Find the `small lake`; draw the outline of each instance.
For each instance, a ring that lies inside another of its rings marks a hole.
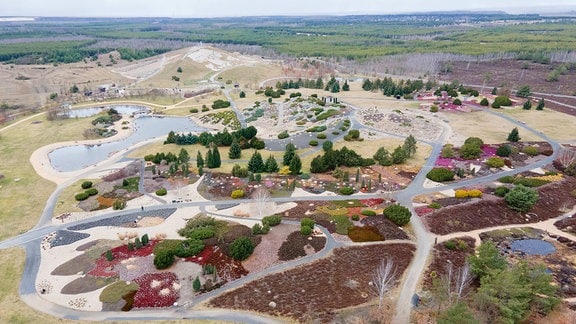
[[[116,106],[110,106],[94,107],[75,109],[69,109],[61,115],[66,115],[70,118],[85,118],[89,117],[94,116],[108,109],[113,108],[121,114],[130,115],[134,113],[143,113],[149,110],[147,108],[142,106],[126,105],[120,105]]]
[[[555,252],[556,250],[553,244],[539,239],[523,239],[521,240],[516,240],[511,242],[511,249],[514,251],[520,251],[525,253],[529,255],[547,255]]]
[[[112,155],[120,151],[129,149],[135,145],[144,141],[167,135],[170,131],[181,132],[201,132],[207,130],[186,117],[168,117],[142,116],[135,119],[133,123],[134,131],[131,135],[125,138],[115,141],[92,145],[75,145],[59,148],[53,151],[48,154],[51,164],[56,170],[64,172],[76,171],[103,161]],[[113,139],[114,137],[105,140]]]

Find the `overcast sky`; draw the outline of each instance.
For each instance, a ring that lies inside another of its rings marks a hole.
[[[272,0],[130,0],[0,0],[0,16],[61,16],[84,17],[215,17],[242,16],[283,15],[311,15],[324,14],[328,15],[349,14],[389,14],[409,12],[421,12],[455,10],[505,10],[512,13],[530,13],[540,11],[556,11],[568,9],[572,10],[576,9],[576,2],[572,0],[552,0],[548,1],[532,0],[403,0],[286,0],[282,1]]]

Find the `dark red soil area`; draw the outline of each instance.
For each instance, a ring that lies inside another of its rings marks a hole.
[[[331,256],[306,265],[280,273],[274,274],[217,297],[210,301],[210,306],[231,309],[251,310],[276,316],[284,316],[292,318],[300,322],[311,322],[328,323],[333,319],[338,310],[348,307],[363,304],[376,297],[369,283],[372,279],[373,273],[383,259],[389,257],[393,259],[398,275],[401,276],[413,257],[414,246],[409,244],[377,244],[373,245],[337,248]]]
[[[248,237],[251,241],[255,247],[262,241],[262,237],[258,235],[253,235],[251,228],[244,225],[236,224],[232,225],[229,225],[228,230],[220,237],[213,237],[209,239],[204,240],[205,245],[215,246],[219,248],[222,253],[229,255],[229,247],[231,243],[235,240],[240,237]]]
[[[475,242],[474,238],[465,236],[453,239],[453,241],[460,240],[467,244],[467,249],[461,249],[451,250],[447,248],[444,242],[434,245],[432,261],[424,275],[423,285],[429,290],[432,286],[433,278],[437,278],[446,274],[448,265],[451,263],[454,270],[464,266],[469,255],[474,253]]]
[[[560,215],[562,207],[566,204],[571,207],[576,203],[576,199],[571,193],[576,187],[576,178],[568,176],[565,180],[539,187],[538,190],[540,197],[537,203],[530,211],[530,216],[513,210],[508,207],[503,199],[491,200],[483,199],[477,202],[472,202],[443,208],[422,217],[429,230],[436,234],[443,235],[455,232],[468,231],[502,225],[515,224],[523,224],[532,223],[549,219]]]
[[[559,229],[566,232],[576,235],[576,214],[566,218],[558,221],[553,224]]]
[[[302,235],[299,231],[295,231],[288,235],[288,236],[281,246],[278,252],[279,260],[284,261],[289,261],[302,257],[307,256],[306,247],[312,248],[316,252],[317,252],[323,249],[326,243],[326,237],[322,236],[314,236]]]
[[[222,279],[224,283],[232,281],[241,278],[249,273],[242,265],[240,261],[237,261],[228,256],[229,255],[224,254],[220,248],[216,247],[213,252],[206,261],[206,264],[211,264],[215,266],[218,272],[218,276]]]
[[[362,219],[361,223],[364,225],[371,226],[377,229],[379,233],[383,236],[385,240],[408,240],[409,238],[407,234],[400,228],[398,226],[382,215],[377,216],[372,216]]]

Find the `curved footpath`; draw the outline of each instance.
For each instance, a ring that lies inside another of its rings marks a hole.
[[[234,310],[189,310],[189,308],[217,295],[224,291],[214,291],[204,295],[193,302],[161,311],[151,310],[132,312],[92,312],[76,310],[53,304],[43,299],[36,291],[35,282],[40,263],[40,244],[43,237],[49,233],[75,225],[135,212],[137,209],[115,211],[87,219],[61,224],[55,224],[51,222],[56,199],[62,190],[78,179],[95,172],[102,172],[116,163],[135,147],[127,151],[121,152],[100,164],[73,174],[69,174],[64,177],[59,173],[51,174],[44,171],[50,166],[34,167],[40,175],[52,179],[57,178],[57,188],[48,200],[37,226],[28,232],[4,241],[0,242],[0,249],[18,246],[26,248],[26,262],[19,291],[24,301],[31,307],[58,317],[73,319],[103,320],[138,319],[142,320],[187,318],[192,319],[205,319],[252,323],[270,323],[274,321],[269,318],[251,313]],[[554,154],[531,165],[487,176],[432,188],[423,188],[427,173],[434,165],[435,158],[430,158],[407,188],[397,193],[397,201],[411,209],[413,216],[412,199],[417,195],[494,181],[505,175],[510,175],[530,170],[551,163],[559,152],[560,145],[543,134],[507,116],[489,110],[485,110],[497,116],[508,120],[517,126],[535,134],[552,145]],[[433,236],[428,232],[419,217],[412,217],[411,222],[416,238],[416,250],[414,258],[404,276],[393,323],[406,323],[410,322],[411,299],[416,291],[433,245]],[[327,237],[326,247],[318,253],[289,262],[280,264],[230,283],[226,285],[226,290],[232,289],[272,273],[286,270],[328,256],[334,248],[348,244],[336,242],[322,227]],[[168,204],[147,207],[147,210],[159,210],[168,208],[201,207],[219,205],[227,206],[252,201],[252,200],[200,201],[190,203]],[[343,196],[333,195],[311,196],[272,198],[273,202],[288,202],[298,200],[342,200]],[[432,145],[431,157],[438,156],[449,133],[449,125],[440,123],[444,129],[437,142],[419,141]],[[344,199],[356,199],[379,198],[383,194],[355,194]],[[352,115],[352,121],[361,128],[365,126],[357,122]],[[473,231],[457,235],[477,234]],[[37,151],[35,158],[43,151]]]

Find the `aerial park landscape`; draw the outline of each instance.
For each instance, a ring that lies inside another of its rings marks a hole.
[[[387,16],[261,17],[194,19],[144,18],[41,18],[0,22],[0,156],[0,323],[75,323],[80,321],[302,323],[573,323],[576,319],[576,158],[576,66],[574,17],[568,16],[513,15],[502,13],[444,13]]]

